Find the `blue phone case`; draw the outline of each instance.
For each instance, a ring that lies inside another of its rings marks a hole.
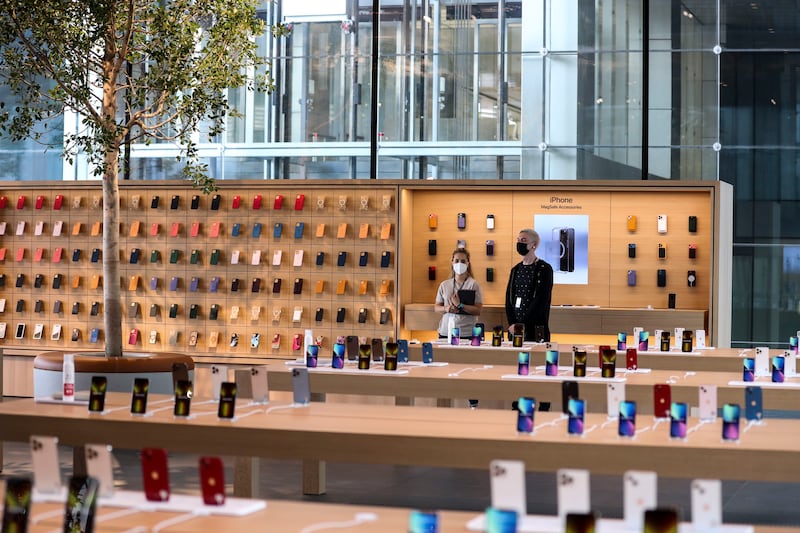
[[[433,348],[432,343],[428,342],[424,342],[422,345],[422,355],[424,363],[433,363]]]
[[[92,343],[96,343],[98,342],[99,332],[98,328],[94,328],[91,330],[90,337],[90,342]]]
[[[398,339],[397,344],[398,342],[398,363],[408,363],[409,359],[409,354],[408,339]]]
[[[389,251],[384,251],[381,256],[380,264],[381,268],[387,268],[390,266],[391,256],[391,252]]]
[[[368,262],[368,252],[364,251],[365,252],[361,252],[359,259],[359,266],[362,267],[366,267]]]
[[[294,237],[296,239],[301,239],[303,235],[304,227],[304,222],[297,222],[295,226]]]
[[[283,224],[279,222],[276,222],[274,226],[273,235],[274,238],[279,238],[281,237]]]
[[[346,263],[347,252],[345,251],[340,251],[338,255],[337,262],[337,266],[343,267]]]
[[[259,238],[261,233],[262,225],[260,222],[259,223],[255,223],[253,226],[252,233],[252,237],[255,238]]]
[[[235,236],[239,236],[241,227],[240,223],[234,223],[232,227],[232,236],[237,237]]]
[[[191,278],[190,287],[190,291],[195,293],[198,289],[199,280],[196,276]]]
[[[170,291],[177,291],[178,282],[178,278],[176,277],[172,277],[170,281],[169,288]]]
[[[211,278],[209,285],[209,292],[217,292],[218,288],[219,278],[215,276]]]

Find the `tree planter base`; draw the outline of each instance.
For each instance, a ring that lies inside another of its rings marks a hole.
[[[108,384],[108,391],[131,392],[134,377],[147,377],[150,381],[150,392],[156,394],[173,394],[172,371],[173,363],[185,363],[192,379],[194,367],[194,360],[188,355],[176,353],[159,353],[127,352],[121,357],[107,358],[103,352],[47,352],[37,356],[34,360],[34,397],[46,397],[62,392],[63,353],[75,353],[75,366],[76,392],[88,391],[90,387],[91,377],[95,375],[106,375]]]

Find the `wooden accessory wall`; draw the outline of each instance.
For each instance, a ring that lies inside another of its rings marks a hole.
[[[437,286],[450,272],[450,254],[462,238],[472,255],[472,266],[488,304],[502,306],[508,271],[519,259],[513,247],[519,229],[534,226],[534,214],[584,214],[589,219],[585,259],[576,254],[577,263],[586,262],[586,284],[556,284],[552,304],[593,305],[610,308],[667,307],[668,293],[676,293],[676,308],[716,311],[712,301],[716,289],[717,183],[651,185],[625,182],[438,183],[383,180],[367,182],[344,180],[316,182],[221,181],[217,201],[180,182],[131,182],[121,184],[120,249],[123,325],[127,349],[257,357],[294,357],[301,354],[294,339],[310,328],[327,354],[338,336],[397,337],[408,333],[401,320],[405,304],[433,303]],[[11,182],[0,190],[0,265],[5,284],[0,289],[0,338],[2,345],[60,350],[103,348],[102,262],[100,183]],[[657,233],[657,214],[669,216],[667,234]],[[667,287],[658,287],[656,279],[659,268],[667,271]],[[637,286],[627,286],[627,270],[637,270]],[[637,216],[637,230],[627,230],[627,216]],[[696,233],[688,230],[688,216],[698,217]],[[687,286],[687,271],[695,270],[695,286]],[[667,258],[658,258],[658,243],[667,246]],[[636,258],[627,257],[629,243],[637,244]],[[430,240],[437,241],[437,255],[428,255]],[[487,229],[486,215],[494,214],[494,229]],[[486,268],[494,269],[494,282],[486,281]],[[494,240],[493,255],[487,255],[487,240]],[[466,216],[465,228],[458,227],[459,212]],[[430,214],[437,215],[437,227],[430,228]],[[697,255],[690,259],[687,252],[693,243]],[[435,279],[429,279],[429,267],[436,267]]]

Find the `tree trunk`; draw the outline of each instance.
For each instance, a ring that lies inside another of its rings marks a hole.
[[[118,178],[121,135],[116,126],[117,102],[117,73],[115,60],[116,52],[113,26],[109,25],[106,36],[103,63],[104,78],[102,100],[102,117],[106,125],[104,134],[108,136],[104,161],[105,166],[103,176],[103,267],[104,319],[105,354],[108,357],[122,357],[122,307],[120,293],[121,281],[119,270],[120,255],[119,246],[119,195]]]
[[[118,150],[113,150],[106,154],[106,170],[103,180],[103,285],[104,298],[105,354],[109,357],[122,357],[122,307],[120,293],[121,281],[119,271],[120,254],[119,249],[119,199],[118,176]]]

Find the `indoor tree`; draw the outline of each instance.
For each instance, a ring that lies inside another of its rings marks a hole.
[[[103,254],[105,355],[112,357],[122,356],[122,310],[120,294],[119,201],[118,177],[124,146],[134,142],[175,142],[181,149],[180,159],[185,176],[206,193],[215,190],[214,180],[207,175],[207,168],[198,160],[196,145],[200,130],[212,137],[223,132],[226,117],[236,115],[226,98],[227,89],[245,86],[252,90],[273,90],[269,67],[257,53],[256,39],[268,29],[276,38],[288,32],[283,24],[267,28],[257,14],[257,0],[0,0],[0,81],[15,98],[13,105],[0,101],[0,134],[14,140],[43,139],[52,118],[68,110],[79,116],[79,127],[63,137],[63,156],[72,162],[77,154],[84,154],[94,174],[102,179],[103,217]]]

